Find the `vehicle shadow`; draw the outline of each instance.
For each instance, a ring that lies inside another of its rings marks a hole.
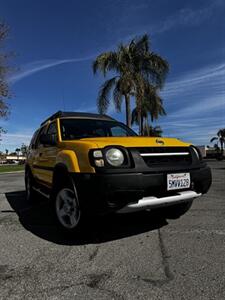
[[[13,210],[17,213],[20,222],[24,228],[40,238],[62,245],[75,245],[98,244],[131,236],[151,231],[162,227],[168,224],[164,218],[161,218],[151,212],[144,212],[120,215],[116,214],[98,217],[93,217],[89,218],[86,226],[79,235],[68,235],[60,231],[55,222],[53,211],[49,202],[42,198],[38,199],[39,201],[31,205],[27,204],[24,191],[20,191],[16,192],[10,192],[5,194],[8,201]]]

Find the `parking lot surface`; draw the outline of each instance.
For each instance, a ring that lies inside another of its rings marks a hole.
[[[69,237],[59,232],[56,226],[48,203],[43,198],[33,206],[27,206],[24,197],[24,182],[22,173],[10,174],[0,174],[0,299],[174,299],[225,299],[225,162],[209,161],[213,174],[213,184],[208,194],[195,200],[191,210],[178,220],[165,220],[150,212],[137,213],[126,215],[115,215],[97,219],[93,218],[81,236]]]

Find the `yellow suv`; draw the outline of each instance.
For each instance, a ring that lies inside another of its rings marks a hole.
[[[158,138],[137,136],[137,134],[125,125],[106,115],[72,112],[63,112],[59,111],[43,122],[40,127],[34,134],[30,144],[25,171],[26,197],[30,201],[39,193],[50,199],[54,205],[54,209],[58,223],[65,229],[69,231],[76,231],[80,226],[85,215],[96,213],[100,214],[113,212],[124,213],[150,209],[159,209],[163,216],[167,218],[176,218],[182,215],[190,208],[193,199],[198,197],[207,192],[211,184],[211,170],[202,159],[200,152],[193,146],[173,138]]]

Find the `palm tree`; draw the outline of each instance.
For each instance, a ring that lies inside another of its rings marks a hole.
[[[26,156],[28,151],[28,146],[23,143],[22,144],[20,150],[22,154],[22,156]]]
[[[162,135],[163,130],[162,130],[160,126],[154,126],[156,127],[150,126],[147,124],[148,125],[144,126],[143,133],[144,136],[157,137],[161,137]]]
[[[4,128],[0,127],[0,141],[2,141],[1,137],[3,133],[4,135],[6,132],[6,130]],[[1,117],[1,112],[0,114],[0,119]],[[1,102],[1,101],[0,100],[0,102]]]
[[[211,142],[212,142],[216,141],[220,143],[220,149],[222,157],[223,155],[223,151],[225,143],[225,128],[222,129],[221,129],[217,132],[217,136],[212,138],[210,141]]]
[[[116,110],[120,112],[123,100],[125,98],[126,118],[126,122],[129,127],[131,127],[131,114],[130,101],[132,96],[134,96],[136,100],[136,106],[138,107],[139,119],[140,121],[141,102],[146,90],[148,86],[158,88],[162,87],[169,68],[167,61],[162,58],[158,55],[149,50],[149,40],[147,35],[145,35],[140,38],[133,39],[127,46],[122,44],[118,46],[117,51],[111,51],[100,54],[93,63],[93,71],[95,75],[98,70],[105,76],[109,72],[116,75],[105,81],[105,83],[101,86],[97,101],[99,113],[105,113],[110,105],[110,96],[113,92],[113,99]]]
[[[148,120],[148,116],[150,116],[151,122],[152,122],[157,119],[161,115],[166,115],[166,113],[163,107],[163,102],[161,98],[159,96],[157,92],[157,89],[153,88],[150,86],[148,86],[145,91],[145,93],[141,106],[141,111],[139,111],[137,105],[132,112],[132,124],[135,123],[139,125],[139,134],[142,135],[150,135],[145,133],[147,132],[146,130],[149,126]]]
[[[18,158],[19,156],[21,148],[20,150],[20,148],[16,148],[15,151]]]

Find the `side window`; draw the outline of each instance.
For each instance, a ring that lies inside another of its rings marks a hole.
[[[118,136],[119,137],[126,136],[128,135],[127,131],[120,126],[114,126],[116,127],[112,127],[111,130],[112,136],[116,136],[114,137]]]
[[[45,132],[46,128],[46,126],[44,126],[39,130],[34,146],[34,148],[37,148],[40,144],[40,138],[41,134]]]
[[[57,135],[58,137],[57,133],[57,129],[56,122],[52,122],[49,126],[47,132],[48,135],[51,135],[52,140],[57,141]]]
[[[105,130],[102,128],[98,128],[94,130],[94,135],[101,137],[107,136],[106,135]]]
[[[29,148],[32,149],[36,148],[35,147],[35,143],[39,130],[35,131],[35,132],[31,140]]]

